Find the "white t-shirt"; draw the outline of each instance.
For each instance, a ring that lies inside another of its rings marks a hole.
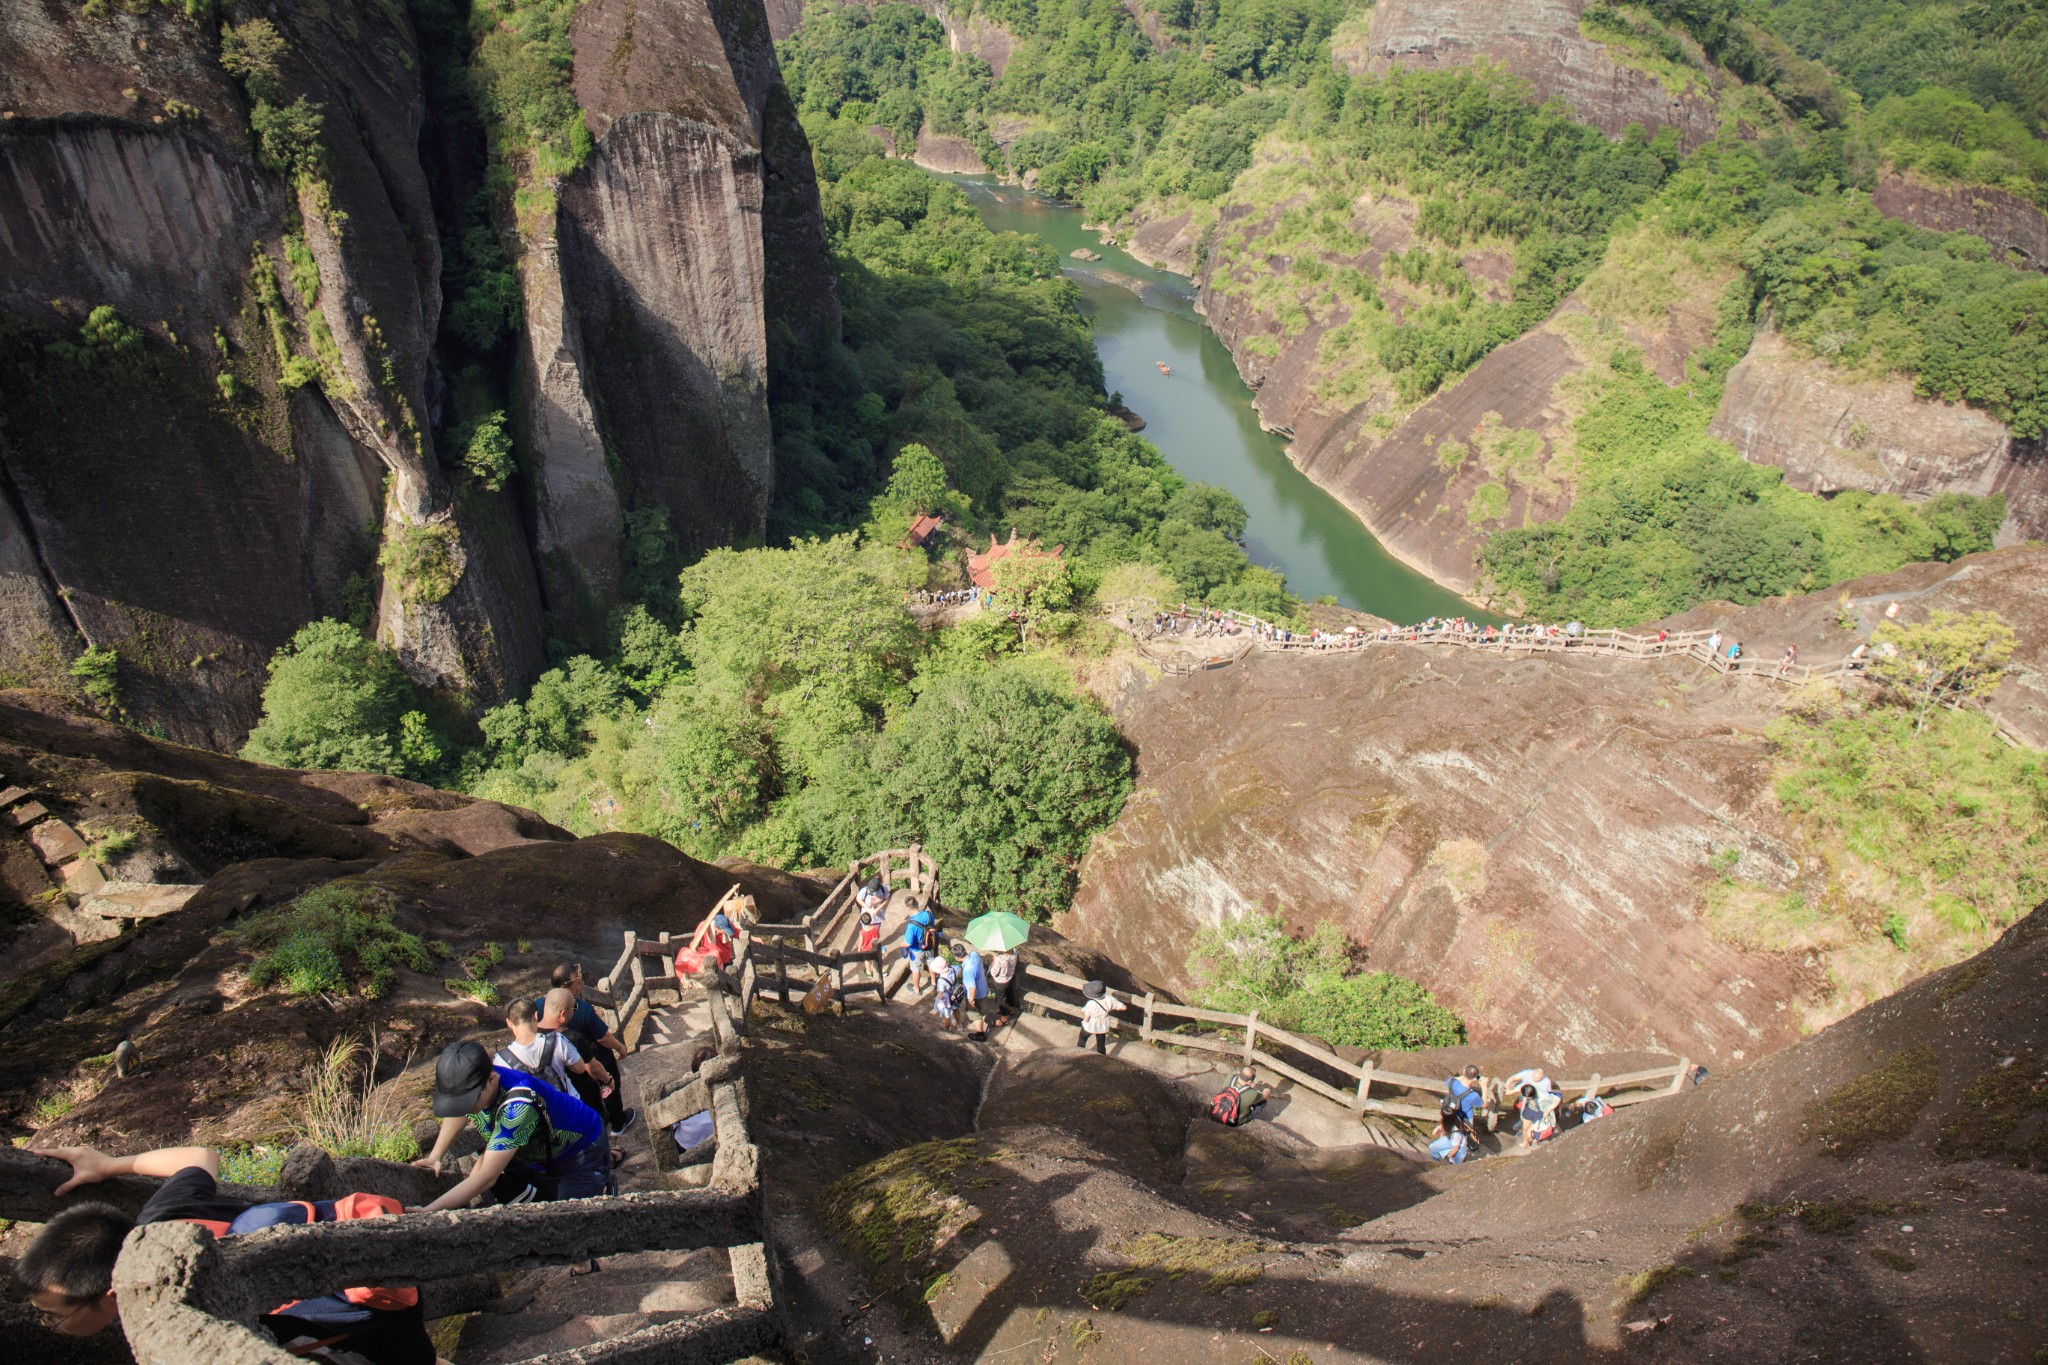
[[[1522,1085],[1534,1085],[1540,1092],[1554,1095],[1559,1093],[1555,1083],[1539,1070],[1532,1068],[1516,1073],[1508,1078],[1505,1083],[1506,1091],[1510,1096],[1518,1098]]]
[[[537,1072],[550,1036],[554,1039],[552,1063],[553,1078],[545,1074],[540,1077],[564,1092],[572,1094],[566,1068],[583,1063],[584,1059],[571,1041],[560,1032],[552,1034],[542,1032],[533,1042],[524,1044],[515,1041],[508,1044],[505,1051],[518,1059],[530,1074]]]

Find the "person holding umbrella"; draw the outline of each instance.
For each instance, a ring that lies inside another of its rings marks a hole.
[[[1029,939],[1030,923],[1010,912],[990,912],[970,921],[963,933],[964,940],[987,955],[985,964],[987,985],[980,1002],[986,1030],[1004,1026],[1020,1007],[1017,1000],[1019,963],[1016,948]]]

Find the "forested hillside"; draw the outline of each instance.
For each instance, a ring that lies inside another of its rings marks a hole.
[[[2022,455],[2048,428],[2048,283],[1975,234],[1930,232],[1879,209],[1871,193],[1885,185],[1957,183],[2039,202],[2048,165],[2027,83],[2039,16],[1918,6],[1914,23],[1948,25],[1942,65],[1864,40],[1852,79],[1809,57],[1830,47],[1809,7],[1772,12],[1727,0],[1581,7],[1572,41],[1678,97],[1710,99],[1714,136],[1632,124],[1610,137],[1484,58],[1408,70],[1392,37],[1370,42],[1415,5],[1006,3],[972,7],[1016,36],[999,75],[970,52],[949,51],[942,23],[910,7],[816,5],[781,51],[788,80],[815,141],[836,125],[877,126],[908,150],[919,135],[968,139],[990,166],[1075,202],[1121,237],[1198,276],[1208,310],[1273,421],[1294,432],[1296,461],[1444,582],[1494,591],[1531,613],[1629,623],[1717,596],[1746,601],[1987,546],[2001,522],[2036,532],[2044,507]],[[1727,398],[1724,383],[1760,334],[1788,343],[1814,386],[1904,386],[1896,403],[1957,404],[1993,420],[1997,449],[1967,456],[1859,413],[1828,437],[1841,469],[1808,475],[1809,452],[1736,451],[1718,437],[1747,421],[1753,385]],[[1507,356],[1482,379],[1473,373],[1494,351],[1523,339],[1563,355],[1553,364]],[[1447,35],[1492,21],[1455,4],[1429,20]],[[1538,374],[1520,408],[1498,396]],[[1858,34],[1884,27],[1873,5]],[[1825,7],[1835,24],[1857,7]]]

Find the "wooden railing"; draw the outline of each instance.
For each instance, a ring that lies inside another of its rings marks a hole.
[[[1415,1095],[1448,1095],[1448,1078],[1432,1078],[1385,1070],[1370,1061],[1355,1063],[1344,1060],[1322,1044],[1248,1015],[1211,1010],[1159,999],[1155,992],[1142,995],[1110,991],[1129,1008],[1110,1016],[1114,1028],[1149,1044],[1217,1053],[1233,1058],[1236,1065],[1257,1064],[1359,1114],[1372,1113],[1435,1122],[1439,1111],[1435,1098],[1423,1105]],[[1573,1097],[1605,1096],[1618,1107],[1676,1094],[1693,1071],[1689,1059],[1681,1057],[1671,1064],[1642,1071],[1553,1082],[1561,1093]],[[1024,978],[1077,995],[1085,984],[1081,979],[1034,964],[1022,964],[1019,971]],[[1080,1001],[1025,987],[1024,1003],[1078,1020],[1082,1012]]]
[[[1171,671],[1192,672],[1239,658],[1254,649],[1285,653],[1346,654],[1392,643],[1449,646],[1502,654],[1603,654],[1635,659],[1690,659],[1719,672],[1794,684],[1861,673],[1867,660],[1855,654],[1820,664],[1785,663],[1756,656],[1731,661],[1722,650],[1710,647],[1710,642],[1728,641],[1727,634],[1708,630],[1669,632],[1662,638],[1610,628],[1569,633],[1561,627],[1499,627],[1489,636],[1484,628],[1423,630],[1411,627],[1387,627],[1351,632],[1296,631],[1244,612],[1224,610],[1221,617],[1234,630],[1220,639],[1235,641],[1246,631],[1250,635],[1233,653]],[[1111,618],[1137,611],[1177,611],[1145,598],[1105,604],[1100,610]],[[1151,636],[1138,634],[1141,645]]]
[[[1433,1122],[1449,1080],[1387,1070],[1370,1061],[1349,1062],[1319,1042],[1250,1015],[1205,1009],[1145,994],[1110,991],[1129,1008],[1111,1017],[1114,1030],[1150,1045],[1214,1053],[1233,1059],[1231,1065],[1256,1064],[1360,1115],[1373,1114]],[[822,979],[829,980],[834,999],[869,995],[891,1000],[910,973],[900,953],[901,925],[876,949],[863,952],[801,948],[780,934],[759,937],[743,929],[728,973],[742,1019],[755,999],[772,994],[785,1006],[801,999]],[[1560,1093],[1579,1098],[1601,1095],[1619,1107],[1676,1094],[1693,1071],[1690,1059],[1682,1057],[1648,1070],[1553,1081]],[[1022,1003],[1050,1015],[1080,1020],[1082,979],[1040,965],[1019,963]],[[680,943],[664,936],[659,941],[638,940],[638,953],[668,958]],[[678,989],[675,976],[646,977],[647,987]]]

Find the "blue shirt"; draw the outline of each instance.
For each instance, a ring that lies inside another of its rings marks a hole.
[[[1449,1078],[1448,1088],[1450,1096],[1457,1100],[1468,1123],[1475,1118],[1483,1106],[1483,1095],[1477,1088],[1469,1085],[1460,1078]]]
[[[604,1119],[579,1099],[515,1070],[494,1064],[493,1069],[501,1084],[500,1101],[495,1109],[471,1115],[471,1121],[485,1140],[485,1152],[515,1151],[514,1164],[535,1169],[546,1167],[552,1154],[558,1164],[584,1152],[605,1134]],[[538,1107],[524,1095],[504,1100],[504,1093],[522,1086],[539,1098]],[[541,1124],[543,1110],[547,1123]]]
[[[970,999],[978,1000],[987,993],[988,981],[982,956],[973,947],[968,946],[962,968],[962,978],[964,986]]]

